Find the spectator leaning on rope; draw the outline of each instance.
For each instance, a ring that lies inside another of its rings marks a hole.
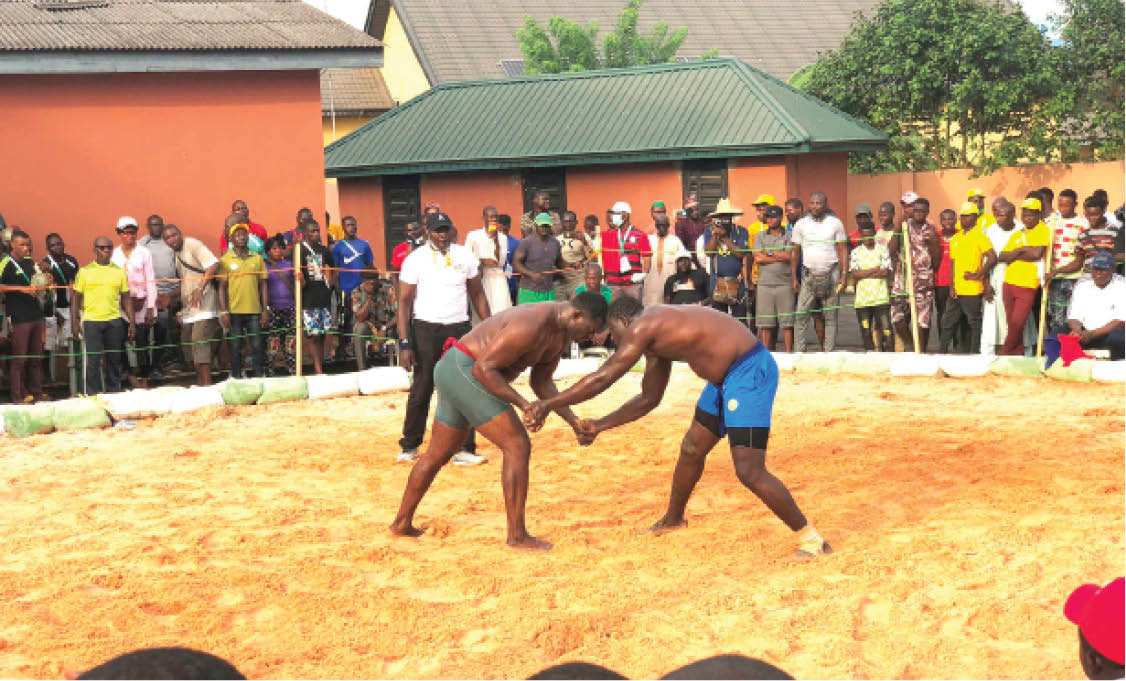
[[[40,264],[42,271],[50,275],[55,286],[59,287],[54,290],[55,302],[53,315],[45,318],[47,343],[46,350],[50,352],[67,350],[72,335],[70,309],[71,305],[69,288],[74,282],[79,270],[78,260],[65,252],[65,245],[61,236],[55,232],[47,236],[46,241],[47,254]]]
[[[514,268],[521,276],[517,301],[518,305],[541,302],[549,302],[555,299],[554,282],[555,275],[551,271],[563,268],[560,242],[553,237],[551,216],[544,212],[535,217],[535,233],[521,241],[516,251],[513,262]]]
[[[631,206],[623,201],[617,201],[608,212],[609,227],[601,233],[601,258],[607,284],[612,288],[614,300],[623,295],[629,295],[640,300],[641,296],[641,286],[650,267],[652,253],[647,235],[634,227],[631,222]]]
[[[825,334],[822,344],[822,351],[834,351],[837,328],[837,315],[841,290],[847,280],[848,256],[846,245],[847,238],[843,224],[836,216],[829,214],[827,196],[820,191],[811,193],[809,214],[798,220],[791,235],[794,255],[791,260],[791,288],[798,295],[795,324],[795,352],[804,352],[806,347],[806,332],[810,312],[817,307],[822,309],[825,319]],[[799,285],[799,259],[801,263],[801,280]]]
[[[132,315],[124,314],[130,309],[129,286],[125,270],[111,263],[112,243],[107,237],[98,237],[94,243],[94,261],[80,269],[73,287],[74,297],[72,307],[73,321],[72,330],[74,341],[84,341],[85,383],[86,393],[92,395],[104,392],[119,392],[121,388],[122,351],[127,337],[134,338],[135,328]],[[102,381],[101,361],[104,354],[107,373]]]
[[[290,375],[296,371],[295,305],[295,279],[292,262],[286,256],[286,244],[283,236],[279,234],[266,241],[267,260],[265,264],[267,272],[267,318],[268,347],[266,355],[269,367],[273,365],[278,357],[282,357]]]
[[[0,293],[4,293],[6,310],[11,322],[11,337],[12,357],[10,365],[10,394],[12,403],[30,403],[48,399],[43,390],[41,358],[45,336],[44,313],[54,306],[54,295],[49,288],[36,292],[22,288],[48,285],[49,279],[39,269],[31,256],[32,244],[28,233],[13,227],[9,255],[0,260]]]
[[[305,338],[311,346],[315,373],[322,374],[326,335],[335,329],[335,321],[331,315],[332,289],[335,283],[335,264],[331,252],[321,242],[320,224],[311,219],[304,223],[302,237],[294,248],[301,249],[301,265],[297,280],[302,287],[302,326]],[[296,361],[303,361],[299,356]]]
[[[179,292],[179,283],[176,274],[175,254],[163,240],[165,225],[161,215],[153,214],[147,220],[147,233],[139,239],[138,243],[149,251],[152,257],[153,269],[157,282],[156,318],[153,327],[153,348],[151,352],[150,377],[154,379],[162,378],[161,368],[165,352],[164,346],[169,344],[173,298]]]
[[[905,224],[906,238],[906,251],[903,237],[889,241],[889,254],[895,267],[891,319],[900,338],[906,348],[913,348],[914,340],[911,325],[913,321],[918,325],[919,352],[925,352],[929,339],[929,333],[934,317],[935,285],[935,272],[941,261],[942,249],[936,226],[927,219],[931,206],[926,198],[915,198]],[[909,297],[911,287],[914,291],[914,321]],[[910,259],[911,286],[908,285],[906,259]]]
[[[186,331],[182,334],[190,339],[190,353],[196,370],[198,386],[211,385],[212,342],[218,337],[219,325],[218,291],[215,277],[219,267],[219,261],[210,250],[199,240],[191,237],[184,237],[179,229],[172,225],[166,225],[164,232],[165,243],[176,253],[177,275],[181,280],[180,292],[182,308],[182,323]]]
[[[399,462],[414,462],[424,436],[430,403],[434,388],[433,370],[451,339],[457,339],[471,331],[468,310],[470,301],[481,318],[486,319],[491,315],[482,286],[478,260],[464,247],[450,241],[453,223],[446,214],[439,212],[427,215],[428,242],[411,253],[404,262],[399,281],[398,327],[401,365],[413,373],[400,446]],[[476,456],[474,435],[471,431],[462,450],[452,457],[455,465],[471,465],[484,462],[483,457]]]

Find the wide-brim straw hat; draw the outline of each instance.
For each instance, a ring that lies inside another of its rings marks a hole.
[[[718,203],[714,211],[708,214],[708,218],[720,215],[742,215],[745,213],[738,208],[732,205],[728,198],[721,198]]]

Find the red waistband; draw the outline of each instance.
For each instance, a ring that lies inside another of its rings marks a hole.
[[[476,356],[470,351],[456,338],[452,337],[448,337],[443,346],[442,355],[444,356],[447,351],[451,348],[456,348],[476,362]]]

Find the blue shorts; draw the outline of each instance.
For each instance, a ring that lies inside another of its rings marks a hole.
[[[762,343],[758,342],[753,348],[734,362],[729,368],[720,387],[708,382],[697,403],[697,409],[718,418],[718,435],[723,438],[728,428],[770,428],[772,407],[779,381],[779,374],[776,362]]]

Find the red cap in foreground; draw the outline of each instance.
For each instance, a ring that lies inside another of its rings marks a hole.
[[[1084,584],[1071,593],[1064,607],[1064,613],[1068,620],[1076,624],[1089,644],[1097,651],[1110,660],[1120,665],[1124,663],[1124,621],[1126,621],[1126,591],[1124,591],[1124,578],[1120,577],[1103,587],[1093,584]]]

